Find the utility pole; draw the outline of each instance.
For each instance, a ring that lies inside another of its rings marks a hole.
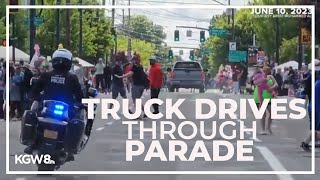
[[[235,39],[235,23],[234,20],[235,19],[234,15],[235,17],[234,13],[235,15],[234,8],[231,9],[231,13],[232,27],[232,41],[236,40]],[[228,15],[228,24],[230,24],[230,15]],[[228,1],[228,5],[230,6],[231,5],[231,1],[229,0]],[[218,1],[213,1],[216,2]]]
[[[279,64],[279,57],[280,41],[280,34],[279,19],[280,18],[276,17],[276,63]],[[276,0],[276,5],[279,5],[279,0]]]
[[[235,12],[233,7],[232,10],[232,41],[235,41]]]
[[[102,3],[104,7],[106,4],[106,0],[103,0]],[[103,17],[105,17],[105,11],[107,10],[104,10],[103,13]]]
[[[82,46],[83,32],[82,28],[84,27],[82,27],[83,23],[83,9],[79,9],[79,37],[80,35],[79,40],[79,57],[82,57]],[[81,6],[83,1],[81,0],[79,0],[79,3]]]
[[[127,52],[128,56],[128,60],[132,59],[131,58],[131,37],[128,37],[128,54]],[[128,27],[131,31],[131,21],[130,6],[128,9]],[[131,4],[130,0],[128,0],[128,6],[132,5]]]
[[[228,15],[228,24],[230,24],[230,15]],[[228,0],[228,5],[230,6],[231,3],[230,0]],[[227,9],[227,14],[229,14],[229,9]]]
[[[115,61],[114,60],[116,51],[117,42],[116,44],[116,36],[114,33],[114,37],[115,45],[110,54],[110,59],[111,63]],[[115,29],[115,8],[112,8],[112,29],[116,30]],[[112,6],[115,6],[115,0],[112,0]]]
[[[60,42],[60,10],[58,9],[56,9],[56,48],[57,48]],[[56,4],[59,5],[61,4],[61,0],[56,0]]]
[[[121,28],[125,28],[125,12],[123,8],[122,11],[122,17],[123,15],[122,24],[123,22],[122,26],[124,26]]]
[[[66,12],[66,41],[65,45],[66,43],[66,48],[69,49],[70,49],[71,35],[71,24],[70,19],[71,13],[71,9],[67,9]],[[66,0],[66,5],[70,5],[71,4],[70,0]]]
[[[36,31],[35,23],[36,9],[30,9],[30,42],[29,46],[30,62],[31,62],[33,56],[32,55],[34,50],[33,49],[35,43]],[[35,5],[35,0],[30,0],[30,5]]]

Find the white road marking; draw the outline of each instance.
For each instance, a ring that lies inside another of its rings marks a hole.
[[[256,147],[260,152],[264,158],[268,163],[273,170],[276,171],[287,171],[278,159],[267,147],[263,146],[256,146]],[[280,180],[294,180],[292,176],[288,174],[279,174],[277,175],[279,179]]]
[[[113,122],[110,122],[106,123],[107,126],[109,126],[113,124]]]
[[[101,127],[96,129],[98,131],[100,131],[104,129],[104,127]]]

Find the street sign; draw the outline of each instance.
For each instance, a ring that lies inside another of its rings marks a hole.
[[[35,25],[37,26],[41,25],[44,21],[43,22],[43,18],[39,17],[35,17],[34,22]],[[30,18],[25,18],[24,23],[25,26],[29,26],[30,24]]]
[[[236,42],[229,42],[229,51],[236,51]]]
[[[186,35],[186,37],[192,37],[192,31],[191,30],[187,30]]]
[[[301,40],[302,44],[311,44],[311,35],[309,31],[305,28],[302,28],[301,31]]]
[[[247,56],[247,51],[229,51],[229,62],[246,62]]]
[[[228,30],[216,28],[210,28],[209,31],[209,35],[212,36],[222,36],[226,35],[227,31]]]

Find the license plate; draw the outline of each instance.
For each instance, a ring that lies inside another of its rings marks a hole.
[[[57,139],[58,137],[58,132],[45,129],[44,132],[44,137],[46,138],[53,139]]]

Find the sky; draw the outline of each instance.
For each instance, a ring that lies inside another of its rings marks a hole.
[[[169,47],[179,47],[198,48],[200,43],[199,41],[200,35],[200,29],[192,29],[178,28],[175,26],[188,26],[197,27],[208,28],[210,24],[210,20],[214,15],[218,15],[223,13],[222,9],[164,9],[131,9],[131,15],[145,15],[149,18],[156,24],[163,26],[164,30],[167,35],[167,39],[165,41]],[[130,0],[131,5],[151,6],[162,5],[181,5],[179,4],[188,5],[211,5],[228,4],[228,0]],[[190,49],[172,48],[174,54],[179,54],[179,50],[183,50],[182,58],[185,60],[189,60],[189,55]],[[230,0],[230,5],[242,6],[247,4],[249,0]],[[115,23],[118,24],[122,23],[122,9],[116,9]],[[174,31],[179,29],[180,35],[180,41],[175,43],[174,38]],[[128,5],[128,0],[116,0],[116,5]],[[186,37],[186,30],[192,30],[192,37]],[[112,5],[112,0],[107,0],[106,5]],[[209,34],[206,30],[206,38],[210,37]],[[128,15],[128,9],[125,10],[125,15]],[[110,17],[112,13],[109,11]],[[220,3],[214,2],[216,1]]]

